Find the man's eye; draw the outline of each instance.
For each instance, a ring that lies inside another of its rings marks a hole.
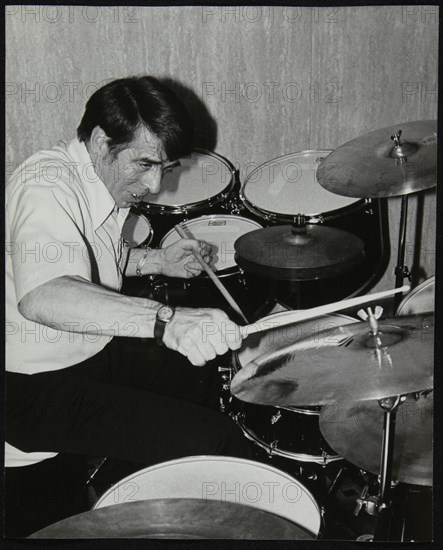
[[[140,161],[139,166],[145,170],[148,170],[152,168],[152,163],[145,162],[141,162]]]

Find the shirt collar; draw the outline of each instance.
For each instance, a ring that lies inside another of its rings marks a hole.
[[[75,138],[70,141],[67,147],[68,153],[76,163],[86,197],[90,206],[91,215],[95,229],[101,226],[113,211],[117,209],[116,204],[112,196],[109,192],[106,186],[96,173],[90,156],[84,143]]]

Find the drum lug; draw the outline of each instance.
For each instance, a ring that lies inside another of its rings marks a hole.
[[[364,201],[365,207],[365,214],[371,215],[375,214],[374,213],[372,206],[372,202],[371,199],[365,199],[365,203]]]
[[[272,442],[271,441],[269,452],[268,450],[268,454],[269,458],[272,458],[274,454],[276,447],[277,449],[278,443],[278,439],[277,439]]]
[[[233,215],[238,215],[244,210],[244,206],[240,204],[236,198],[231,197],[227,202],[222,205],[222,209],[229,212]],[[225,198],[229,195],[225,195],[227,196],[223,198]]]
[[[231,413],[231,416],[234,421],[238,424],[239,424],[244,421],[245,417],[245,413],[243,412],[240,412],[236,413]]]
[[[316,217],[310,219],[310,223],[314,223],[323,224],[325,223],[325,219],[324,216],[320,215]]]
[[[276,424],[281,417],[281,411],[279,410],[274,414],[273,414],[270,420],[270,421],[272,425]]]

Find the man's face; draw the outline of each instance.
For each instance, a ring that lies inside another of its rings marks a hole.
[[[140,127],[136,132],[133,140],[128,147],[121,151],[114,157],[108,149],[104,155],[98,159],[98,174],[108,189],[119,208],[125,208],[140,202],[149,193],[155,194],[159,193],[163,170],[167,164],[167,158],[159,138],[144,127]]]

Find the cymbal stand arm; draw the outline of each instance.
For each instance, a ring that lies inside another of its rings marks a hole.
[[[396,278],[395,283],[395,288],[401,287],[405,278],[408,278],[409,282],[411,279],[411,275],[407,266],[404,265],[405,257],[406,235],[407,222],[408,204],[408,195],[403,195],[401,201],[401,205],[400,224],[398,245],[397,262],[395,269],[395,274]],[[395,299],[395,308],[396,310],[402,299],[397,295]]]

